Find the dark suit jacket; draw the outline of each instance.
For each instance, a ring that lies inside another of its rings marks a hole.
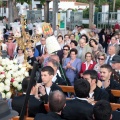
[[[49,114],[44,114],[40,113],[36,115],[34,120],[66,120],[64,119],[63,119],[59,116],[61,115],[57,115],[59,114],[52,112],[47,113]]]
[[[106,89],[106,90],[109,94],[110,100],[110,102],[117,103],[119,98],[114,97],[111,92],[111,88],[113,90],[120,90],[120,83],[119,83],[116,81],[112,79],[110,79],[110,84]]]
[[[54,83],[53,83],[51,87],[51,91],[50,92],[57,90],[62,91],[62,90],[59,86]],[[45,104],[48,103],[48,95],[46,94],[40,97],[41,99]]]
[[[86,101],[84,100],[80,100],[76,98],[77,99],[70,100],[66,102],[66,106],[63,110],[62,113],[62,117],[68,120],[92,120],[92,118],[93,106]]]
[[[41,45],[37,45],[39,46],[36,46],[37,51],[38,49],[39,56],[42,56]]]
[[[94,93],[93,97],[94,95],[94,100],[97,101],[101,100],[105,100],[109,101],[109,96],[108,92],[103,89],[102,89],[97,86],[96,87],[94,90]]]
[[[41,101],[40,101],[37,99],[32,95],[31,94],[28,102],[28,113],[29,117],[36,117],[34,116],[38,113],[46,113],[46,111],[44,107],[44,103]],[[20,115],[22,107],[24,102],[25,96],[25,94],[24,94],[20,96],[18,96],[13,98],[12,102],[12,106],[13,110],[16,110],[19,114]]]
[[[55,82],[54,83],[58,85],[67,85],[67,82],[57,74],[56,77],[57,78]]]
[[[118,111],[113,111],[112,114],[112,120],[120,120],[120,112]]]

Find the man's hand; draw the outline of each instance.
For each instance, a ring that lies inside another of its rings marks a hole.
[[[45,95],[46,94],[45,87],[41,84],[39,84],[39,92],[43,95]]]

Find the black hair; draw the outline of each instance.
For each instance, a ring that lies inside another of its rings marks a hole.
[[[106,64],[103,65],[99,68],[106,68],[109,72],[113,72],[113,70],[111,66],[112,65]]]
[[[89,44],[90,47],[94,47],[91,45],[91,41],[94,41],[97,46],[98,44],[98,42],[94,39],[90,39]]]
[[[41,71],[42,72],[48,72],[49,75],[54,75],[54,69],[53,68],[49,66],[46,66],[42,68]]]
[[[60,34],[57,38],[57,39],[61,37],[63,41],[63,36],[61,35]]]
[[[76,46],[78,45],[77,41],[73,40],[72,39],[70,43],[74,43],[75,47]]]
[[[70,50],[70,46],[68,45],[64,45],[63,48],[63,50],[66,46],[68,49],[69,50]]]
[[[30,77],[25,77],[22,82],[22,91],[25,92],[26,92],[30,82]],[[34,78],[32,82],[32,87],[36,85],[36,80]]]
[[[98,77],[98,73],[94,70],[87,70],[82,74],[85,75],[90,75],[90,76],[91,79],[95,79],[97,84]]]
[[[87,98],[89,95],[90,89],[90,85],[88,81],[82,78],[77,80],[76,80],[74,84],[74,88],[76,96],[80,98]]]
[[[77,49],[73,48],[70,50],[70,55],[71,53],[71,52],[75,52],[76,55],[78,53]]]
[[[84,34],[80,36],[82,37],[80,38],[85,37],[86,39],[86,43],[88,43],[88,36]]]
[[[104,100],[101,100],[99,101],[94,105],[93,109],[93,113],[95,120],[110,120],[111,114],[112,114],[112,110],[111,106],[109,102]]]

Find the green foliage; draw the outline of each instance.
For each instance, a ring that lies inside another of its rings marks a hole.
[[[99,11],[100,12],[101,12],[101,8],[103,4],[108,3],[109,5],[108,0],[94,0],[94,4],[95,4]],[[120,8],[120,0],[116,0],[115,11],[118,11],[116,10]],[[76,0],[77,2],[88,3],[89,3],[89,0]],[[113,1],[115,0],[112,0],[112,2],[110,2],[110,11],[113,11]]]

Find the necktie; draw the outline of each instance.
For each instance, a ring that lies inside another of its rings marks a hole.
[[[109,58],[107,62],[107,64],[111,64],[110,63],[111,56],[109,56]]]
[[[41,53],[44,54],[44,47],[42,45]]]

